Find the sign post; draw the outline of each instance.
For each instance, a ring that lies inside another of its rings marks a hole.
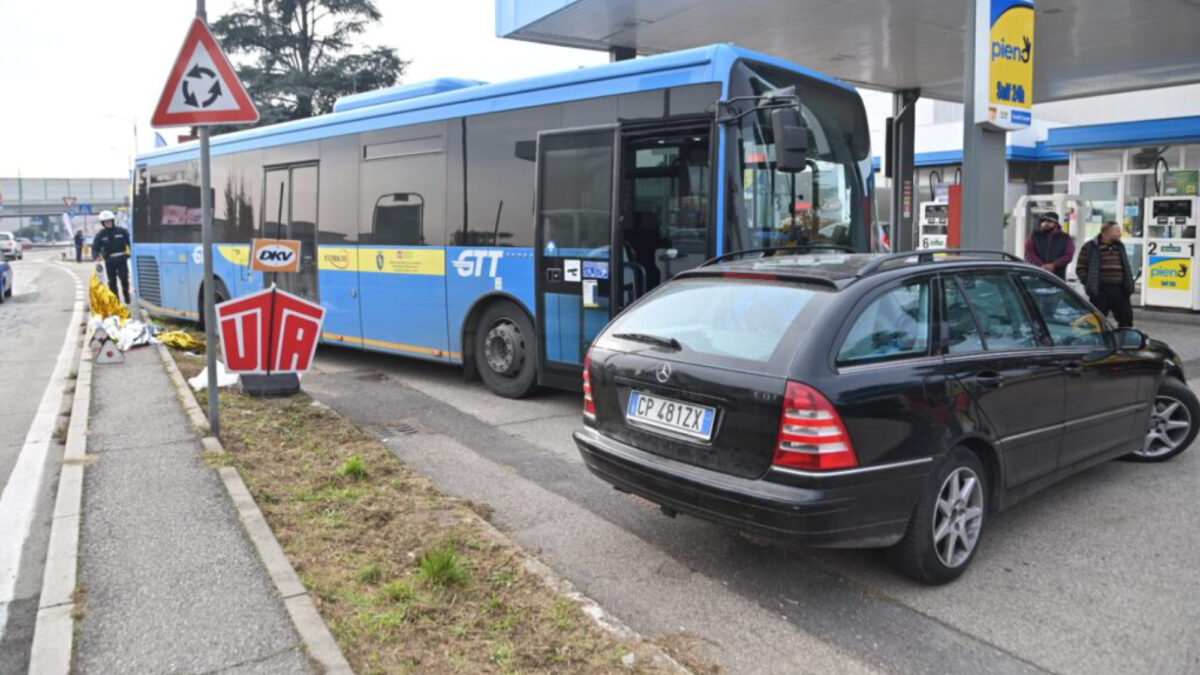
[[[204,264],[204,294],[202,315],[205,319],[209,417],[211,433],[218,438],[220,434],[215,345],[217,340],[213,264],[212,202],[210,162],[209,124],[254,123],[260,116],[206,24],[205,0],[197,0],[196,17],[193,21],[161,95],[152,120],[152,127],[191,125],[199,127],[203,258]]]

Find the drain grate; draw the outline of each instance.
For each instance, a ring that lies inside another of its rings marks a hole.
[[[420,429],[414,424],[408,421],[399,421],[371,427],[371,432],[385,440],[401,436],[407,436],[419,433]]]
[[[356,376],[356,379],[360,381],[384,381],[389,378],[383,372],[374,371],[360,374]]]

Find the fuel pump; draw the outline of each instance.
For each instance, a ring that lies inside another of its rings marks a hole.
[[[1145,215],[1146,244],[1143,260],[1143,296],[1145,305],[1200,310],[1200,286],[1193,281],[1197,262],[1197,219],[1200,214],[1200,196],[1158,196],[1145,199]]]
[[[929,174],[929,201],[919,203],[919,213],[917,250],[934,249],[943,249],[947,247],[950,220],[948,190],[948,185],[942,182],[940,171],[932,170]]]
[[[920,207],[921,216],[919,225],[918,250],[942,249],[947,247],[949,216],[949,205],[947,201],[934,201],[932,202],[921,202]]]

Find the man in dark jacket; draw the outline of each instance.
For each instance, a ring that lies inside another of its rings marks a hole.
[[[1099,235],[1085,243],[1081,249],[1076,265],[1076,274],[1084,285],[1090,300],[1105,317],[1111,311],[1121,328],[1133,326],[1133,319],[1130,298],[1134,289],[1134,280],[1125,248],[1121,241],[1122,227],[1117,222],[1109,221],[1104,224]]]
[[[77,263],[82,262],[82,250],[85,238],[82,229],[76,229],[73,237],[74,241],[76,260]]]
[[[116,225],[114,213],[106,210],[100,214],[101,230],[96,235],[92,244],[92,253],[95,261],[104,260],[108,284],[114,295],[118,293],[118,283],[119,279],[125,303],[130,304],[128,258],[129,260],[131,239],[128,230]]]
[[[1041,215],[1038,229],[1029,236],[1025,244],[1025,260],[1050,271],[1062,279],[1066,279],[1066,267],[1074,257],[1075,249],[1073,238],[1061,229],[1058,213],[1048,212]]]

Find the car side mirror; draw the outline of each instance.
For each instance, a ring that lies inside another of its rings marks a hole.
[[[1114,339],[1116,348],[1120,350],[1130,350],[1135,351],[1143,349],[1147,345],[1148,337],[1145,333],[1137,329],[1129,327],[1119,328],[1114,332]]]
[[[800,113],[800,108],[798,104],[774,108],[771,113],[772,128],[775,147],[775,162],[777,171],[791,173],[801,172],[807,168],[808,130]]]

